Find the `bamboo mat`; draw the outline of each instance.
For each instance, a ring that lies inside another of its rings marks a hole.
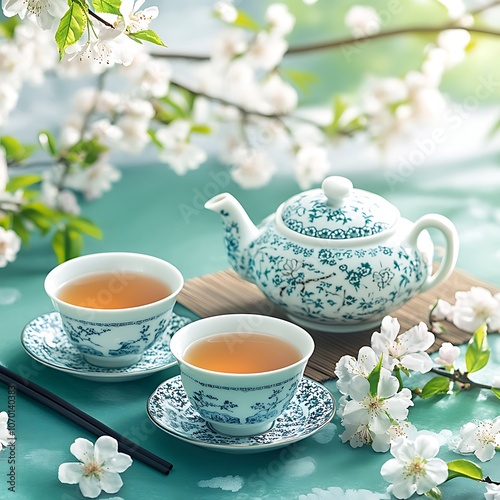
[[[222,314],[241,313],[261,314],[285,318],[284,311],[269,301],[256,286],[242,279],[232,270],[222,271],[188,280],[178,298],[178,302],[201,318]],[[370,340],[374,329],[362,332],[345,334],[320,332],[309,330],[315,341],[316,346],[315,351],[306,368],[305,375],[320,382],[333,378],[335,366],[340,357],[347,354],[355,356],[363,345],[370,345]],[[405,331],[422,321],[428,322],[429,308],[438,297],[454,304],[456,291],[469,290],[471,286],[481,286],[495,293],[500,291],[490,285],[469,276],[456,269],[447,281],[434,288],[415,297],[391,315],[398,318],[401,325],[401,331]],[[453,325],[447,322],[445,332],[439,335],[429,352],[437,351],[443,342],[463,343],[469,340],[471,335],[458,329]]]

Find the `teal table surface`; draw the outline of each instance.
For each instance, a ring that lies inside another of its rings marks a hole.
[[[23,248],[16,261],[0,271],[0,363],[57,394],[153,452],[173,462],[174,470],[166,477],[137,461],[122,476],[125,484],[116,495],[102,494],[100,498],[115,499],[213,498],[222,499],[354,499],[385,498],[387,484],[379,473],[381,466],[391,455],[372,452],[370,448],[354,449],[340,441],[341,426],[337,416],[319,433],[287,448],[251,455],[231,455],[200,448],[170,436],[151,423],[146,413],[146,400],[160,383],[178,373],[175,367],[136,381],[112,383],[83,380],[43,366],[30,358],[21,347],[20,335],[24,325],[33,318],[53,308],[43,289],[43,278],[56,263],[48,239],[35,238],[28,248]],[[294,181],[287,177],[276,178],[270,185],[258,191],[244,191],[233,184],[220,166],[212,162],[195,172],[180,178],[163,166],[153,165],[124,169],[122,180],[103,198],[84,206],[84,213],[102,227],[105,235],[102,241],[86,241],[85,252],[124,251],[147,253],[170,261],[180,269],[186,279],[227,268],[220,221],[214,214],[203,209],[203,202],[217,192],[230,191],[236,195],[256,222],[273,211],[279,203],[299,190]],[[355,185],[385,195],[400,208],[403,215],[413,220],[429,211],[449,216],[457,226],[462,244],[459,267],[480,278],[500,286],[500,208],[498,198],[498,174],[483,180],[492,173],[494,158],[485,157],[477,161],[417,172],[393,189],[382,171],[348,172]],[[57,477],[59,463],[75,461],[68,448],[77,437],[95,438],[69,421],[18,393],[15,399],[15,493],[8,490],[9,452],[0,452],[0,497],[18,500],[82,499],[77,485],[60,484]],[[457,432],[463,424],[475,418],[493,418],[499,414],[500,401],[482,392],[473,392],[432,400],[416,400],[408,418],[419,429]],[[468,500],[483,497],[484,487],[469,480],[457,479],[441,486],[445,498]],[[492,365],[484,376],[487,381],[500,366],[500,337],[491,335]],[[485,473],[499,480],[500,460],[498,456],[483,466]],[[7,387],[0,385],[0,411],[7,409]],[[443,446],[439,456],[446,460],[461,458]],[[325,384],[339,398],[334,381]],[[188,311],[177,305],[176,312],[193,317]]]

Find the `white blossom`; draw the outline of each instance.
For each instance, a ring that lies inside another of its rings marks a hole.
[[[91,136],[97,138],[102,144],[110,146],[117,145],[123,137],[123,130],[119,127],[111,123],[109,119],[103,118],[92,123],[90,127],[90,132]]]
[[[375,395],[370,390],[370,382],[364,377],[360,375],[355,375],[348,384],[348,394],[351,400],[346,401],[343,407],[342,420],[345,430],[341,437],[343,442],[350,441],[351,446],[355,447],[373,443],[375,435],[387,434],[394,423],[404,421],[408,414],[408,407],[413,405],[410,389],[404,388],[398,392],[399,386],[399,381],[385,370],[382,370]],[[376,445],[377,450],[384,451],[383,443],[378,441]]]
[[[465,57],[465,51],[471,40],[470,33],[464,29],[456,29],[454,30],[444,30],[438,35],[437,46],[443,50],[446,55],[446,68],[448,69],[453,67],[462,61]]]
[[[246,34],[244,30],[235,28],[231,29],[223,30],[215,37],[211,53],[212,60],[217,64],[224,65],[232,61],[235,57],[244,53],[248,49],[248,44]]]
[[[350,28],[354,36],[358,38],[374,34],[380,31],[381,25],[381,19],[377,12],[373,7],[369,6],[355,5],[348,10],[344,19],[345,25]]]
[[[327,175],[330,169],[330,164],[326,148],[318,146],[307,146],[299,149],[295,155],[294,170],[295,176],[301,189],[308,189],[316,183],[319,183],[323,181]]]
[[[467,423],[461,427],[459,436],[450,442],[450,449],[458,453],[465,454],[474,454],[479,460],[483,462],[491,460],[495,456],[496,448],[500,448],[500,416],[490,420],[481,421],[477,420]]]
[[[235,155],[234,160],[234,166],[231,171],[231,175],[234,181],[244,188],[258,188],[267,184],[272,177],[276,169],[275,163],[271,160],[265,151],[245,148],[241,148]]]
[[[65,186],[83,193],[86,199],[90,200],[98,198],[111,189],[113,183],[118,181],[121,177],[121,172],[112,165],[108,163],[106,155],[101,155],[97,162],[88,167],[72,172],[66,177]]]
[[[5,83],[0,83],[0,126],[2,126],[6,121],[10,112],[15,108],[18,100],[19,94],[16,88],[8,82],[3,82]]]
[[[261,30],[256,36],[248,50],[244,55],[241,60],[247,62],[253,67],[269,71],[276,67],[281,61],[288,47],[287,43],[283,38]]]
[[[457,327],[467,332],[472,333],[484,323],[488,324],[488,329],[492,331],[496,331],[500,330],[500,294],[493,295],[487,290],[481,287],[473,287],[467,292],[460,291],[455,293],[456,302],[454,307],[453,322]]]
[[[280,3],[274,3],[269,5],[266,11],[265,18],[270,27],[271,33],[278,36],[284,36],[288,34],[292,31],[295,24],[295,17],[290,13],[286,4]]]
[[[51,28],[55,22],[60,20],[64,14],[68,9],[68,4],[66,0],[2,0],[3,12],[6,17],[12,17],[18,14],[21,19],[26,18],[37,23],[43,29],[47,30]]]
[[[268,78],[262,86],[262,95],[266,102],[269,108],[267,113],[285,114],[289,113],[297,107],[298,99],[298,94],[294,87],[282,80],[278,74],[274,73]]]
[[[484,494],[485,500],[500,500],[500,485],[496,484],[486,484],[486,493]]]
[[[144,3],[145,0],[122,0],[120,7],[120,13],[122,14],[125,24],[125,26],[130,33],[135,33],[140,31],[149,30],[149,23],[154,19],[158,17],[159,11],[158,7],[154,6],[150,6],[143,10],[139,10]]]
[[[4,446],[5,447],[9,446],[14,442],[14,437],[11,432],[8,428],[8,420],[9,420],[7,412],[3,411],[0,414],[0,452]]]
[[[492,388],[495,388],[500,389],[500,376],[494,376],[493,380],[491,384]]]
[[[434,321],[441,321],[445,320],[452,321],[453,317],[453,312],[454,308],[451,304],[444,300],[438,299],[437,303],[432,307],[431,318]]]
[[[124,116],[117,121],[116,125],[120,128],[122,135],[121,141],[119,142],[119,146],[122,150],[133,153],[137,153],[141,151],[151,142],[151,138],[148,132],[150,123],[150,121],[138,119],[131,116]]]
[[[402,438],[396,439],[391,445],[391,454],[395,457],[384,463],[381,469],[381,474],[391,485],[388,490],[398,499],[408,499],[415,493],[421,495],[426,493],[446,480],[448,476],[448,468],[446,462],[436,457],[440,447],[438,439],[428,435],[418,435],[414,441]]]
[[[342,394],[347,395],[349,392],[349,383],[355,375],[359,375],[365,378],[370,374],[377,364],[379,360],[379,358],[373,349],[367,346],[362,346],[358,353],[358,359],[354,358],[353,356],[347,355],[342,356],[337,363],[334,372],[338,379],[336,384],[338,389]]]
[[[433,334],[429,332],[426,325],[422,322],[417,326],[415,326],[406,332],[399,334],[400,326],[398,320],[387,315],[382,321],[380,332],[374,332],[371,340],[372,348],[378,356],[383,355],[383,365],[390,370],[392,370],[397,367],[426,373],[432,368],[433,364],[429,355],[424,351],[430,347],[434,342],[435,338]]]
[[[9,262],[13,262],[16,258],[17,254],[21,247],[21,240],[17,233],[10,229],[6,230],[6,229],[0,226],[0,268],[5,267]]]
[[[57,209],[69,214],[79,215],[80,209],[78,202],[74,193],[66,189],[60,190],[46,178],[42,183],[40,201],[50,208]]]
[[[436,363],[445,367],[449,368],[453,368],[455,361],[459,358],[460,352],[460,348],[457,346],[455,346],[449,342],[444,342],[439,349],[439,356],[435,359]]]
[[[202,163],[206,160],[207,156],[204,150],[193,144],[189,140],[191,128],[191,124],[184,120],[178,119],[173,121],[167,126],[160,128],[156,133],[156,137],[163,147],[159,155],[161,161],[168,163],[173,170],[179,175],[184,175],[187,171],[196,169]]]
[[[235,6],[228,0],[220,0],[215,4],[214,9],[215,14],[222,20],[228,23],[232,23],[236,20],[238,16],[238,12]]]
[[[58,471],[58,478],[62,483],[71,484],[79,484],[82,495],[88,498],[96,498],[103,491],[107,493],[117,493],[124,483],[119,475],[132,465],[132,460],[129,455],[118,452],[118,445],[116,440],[109,436],[101,436],[96,440],[95,445],[83,438],[77,438],[70,448],[71,453],[77,458],[78,462],[60,464]]]

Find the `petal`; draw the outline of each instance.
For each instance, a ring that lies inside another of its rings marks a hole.
[[[68,484],[76,484],[82,479],[83,473],[83,469],[82,464],[78,463],[64,463],[59,466],[58,473],[58,478],[60,482]]]
[[[349,424],[350,425],[357,425],[364,424],[368,423],[369,418],[367,410],[361,405],[356,401],[348,401],[345,406],[343,412],[343,425]]]
[[[118,473],[114,472],[103,472],[101,476],[101,486],[103,490],[107,493],[117,493],[124,483]]]
[[[414,444],[413,442],[402,437],[394,440],[391,444],[391,454],[404,462],[408,462],[412,461],[416,454]]]
[[[389,418],[385,412],[381,412],[381,413],[377,415],[373,415],[369,422],[369,426],[371,431],[376,434],[383,434],[387,432],[391,426],[391,422]]]
[[[421,373],[427,373],[433,368],[433,362],[428,353],[422,352],[417,352],[419,353],[414,353],[403,356],[401,360],[402,365],[410,370],[417,371]]]
[[[383,464],[380,472],[383,478],[387,481],[392,483],[398,479],[403,474],[405,465],[402,461],[395,458],[389,460]]]
[[[355,375],[349,383],[349,393],[352,398],[357,401],[361,401],[368,395],[370,388],[368,380],[363,377],[359,375]]]
[[[395,395],[399,388],[399,382],[397,378],[389,375],[390,376],[381,376],[378,386],[378,390],[377,392],[380,398],[389,398]],[[368,388],[369,384],[367,380]]]
[[[398,481],[394,482],[392,488],[391,493],[399,499],[406,499],[411,497],[418,487],[412,482],[411,476],[406,479],[401,479]]]
[[[416,455],[420,456],[421,458],[428,459],[432,459],[438,454],[440,447],[439,441],[434,436],[426,435],[420,435],[415,439],[414,443]]]
[[[95,458],[97,462],[102,463],[116,456],[118,452],[118,445],[117,440],[109,436],[102,436],[97,439],[95,446]]]
[[[83,438],[77,438],[70,448],[70,451],[79,461],[84,462],[93,461],[94,453],[94,447],[92,443],[88,440]]]
[[[129,455],[123,453],[119,453],[114,457],[107,460],[105,466],[108,471],[120,473],[123,472],[131,466],[133,461]]]
[[[101,482],[94,475],[89,477],[82,477],[80,481],[80,490],[83,496],[89,498],[95,498],[100,495],[102,490],[101,486]]]
[[[479,447],[474,453],[477,458],[481,461],[483,462],[491,460],[494,456],[496,452],[494,443],[488,443],[483,447]]]
[[[400,329],[400,325],[397,319],[390,316],[385,316],[382,321],[381,326],[381,332],[392,344],[396,338],[398,334]]]
[[[426,473],[425,477],[422,477],[417,480],[417,492],[421,493],[425,493],[434,487],[446,481],[448,477],[448,467],[446,462],[439,458],[435,458],[428,461],[425,466]]]

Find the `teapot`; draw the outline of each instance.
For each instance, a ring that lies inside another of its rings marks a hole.
[[[377,327],[384,316],[394,311],[419,293],[428,290],[447,279],[455,267],[458,255],[458,236],[454,224],[444,216],[436,214],[424,215],[414,223],[400,216],[399,210],[387,200],[373,193],[355,188],[348,178],[331,175],[323,181],[321,189],[313,189],[297,194],[281,204],[277,210],[255,226],[239,202],[229,193],[219,194],[207,201],[204,207],[221,215],[225,232],[224,238],[230,264],[241,277],[255,284],[269,300],[283,309],[291,320],[303,326],[326,332],[355,332]],[[433,272],[434,246],[428,228],[434,228],[441,232],[445,241],[445,253],[437,269]]]

